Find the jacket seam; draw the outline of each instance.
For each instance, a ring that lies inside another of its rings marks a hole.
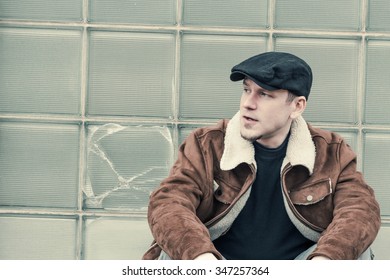
[[[339,134],[333,133],[332,132],[333,138],[332,136],[330,140],[329,141],[329,137],[327,137],[318,133],[317,131],[312,131],[311,134],[313,141],[315,140],[313,139],[317,137],[323,139],[328,145],[339,144],[343,142],[343,140]],[[310,124],[310,128],[313,129],[313,128]],[[328,132],[330,132],[329,130]],[[334,139],[335,138],[337,139]]]
[[[224,129],[223,129],[216,127],[210,127],[206,129],[207,130],[198,135],[195,136],[198,138],[202,138],[207,136],[207,134],[214,132],[221,132],[222,134],[226,134],[225,133]]]
[[[199,137],[195,132],[194,135],[200,150],[202,154],[202,157],[205,168],[205,170],[210,170],[207,162],[206,159],[203,146],[200,143]],[[214,194],[211,191],[212,188],[202,188],[208,190],[208,193],[206,195],[208,196]],[[206,182],[210,182],[210,178],[209,177],[208,172],[206,172]],[[203,195],[205,195],[204,193]]]
[[[231,188],[239,191],[240,189],[241,188],[237,188],[231,184],[227,181],[225,180],[220,176],[216,176],[213,178],[217,179]]]
[[[342,141],[338,144],[337,151],[337,160],[339,164],[338,165],[339,171],[338,169],[339,173],[338,171],[339,177],[341,173],[342,172],[341,159],[340,153]]]

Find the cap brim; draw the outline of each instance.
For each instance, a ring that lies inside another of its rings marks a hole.
[[[235,82],[238,81],[248,78],[253,81],[258,85],[263,88],[269,90],[276,90],[280,89],[272,86],[270,86],[260,81],[248,74],[244,72],[239,71],[235,71],[230,74],[230,80]]]

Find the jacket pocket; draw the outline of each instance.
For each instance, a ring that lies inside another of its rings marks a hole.
[[[234,197],[234,191],[231,190],[231,188],[225,185],[221,182],[217,183],[219,182],[214,181],[214,187],[213,185],[214,191],[214,198],[218,201],[224,204],[231,204],[232,201]]]
[[[291,191],[289,193],[291,200],[295,205],[309,205],[317,203],[321,201],[331,194],[332,194],[332,183],[330,178],[326,178],[328,179],[323,179],[313,183],[306,185],[299,189]]]

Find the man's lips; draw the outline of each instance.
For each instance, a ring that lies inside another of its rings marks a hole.
[[[252,122],[257,122],[257,119],[255,119],[249,116],[243,116],[243,118],[245,121]]]

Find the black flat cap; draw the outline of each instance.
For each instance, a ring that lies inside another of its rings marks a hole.
[[[230,78],[233,81],[237,81],[242,80],[247,77],[263,88],[269,90],[285,89],[298,96],[304,96],[308,99],[312,83],[312,72],[310,66],[305,61],[298,57],[289,53],[279,52],[267,52],[249,58],[240,63],[232,68]]]

